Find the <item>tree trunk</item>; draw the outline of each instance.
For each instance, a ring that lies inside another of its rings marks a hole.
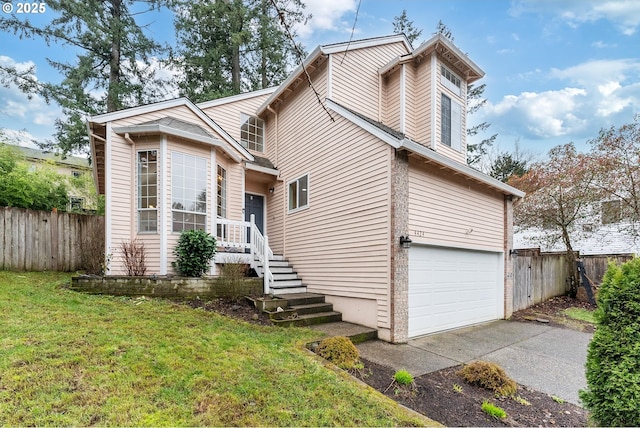
[[[122,0],[111,0],[112,12],[111,26],[113,31],[113,34],[111,42],[111,52],[109,66],[110,70],[109,77],[107,100],[107,112],[111,112],[117,110],[119,106],[118,96],[120,79],[120,62],[121,40],[121,33],[122,29],[121,24],[121,12]]]
[[[577,269],[577,258],[575,253],[572,247],[570,237],[566,227],[562,225],[562,238],[566,248],[566,259],[569,265],[570,273],[571,271],[571,276],[575,276]]]

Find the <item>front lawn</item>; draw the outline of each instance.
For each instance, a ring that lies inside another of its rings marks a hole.
[[[0,271],[0,425],[50,425],[63,426],[110,425],[129,426],[133,425],[316,426],[384,426],[425,424],[425,420],[413,416],[376,392],[355,382],[344,374],[325,368],[321,362],[301,349],[300,345],[315,337],[310,330],[254,326],[215,314],[160,300],[120,298],[79,294],[65,289],[71,275],[55,273],[13,273]]]

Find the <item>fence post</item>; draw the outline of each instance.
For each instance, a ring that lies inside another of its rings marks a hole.
[[[269,258],[268,254],[269,250],[268,238],[265,234],[264,239],[264,247],[263,251],[264,257],[264,264],[263,268],[264,272],[263,276],[264,286],[264,294],[269,294],[269,278],[270,274],[269,263]]]
[[[249,242],[250,246],[250,253],[253,261],[254,259],[255,261],[256,250],[255,246],[254,231],[256,226],[255,223],[255,214],[250,214],[250,223],[249,236],[247,241],[245,242]]]

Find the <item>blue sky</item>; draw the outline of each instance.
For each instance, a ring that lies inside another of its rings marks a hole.
[[[430,38],[440,19],[452,30],[456,45],[484,70],[487,76],[478,83],[486,83],[486,106],[471,117],[471,122],[486,121],[492,124],[488,133],[498,133],[497,150],[512,150],[517,140],[521,149],[542,157],[552,146],[573,141],[582,150],[588,150],[587,140],[596,137],[600,128],[630,123],[640,111],[640,0],[511,0],[416,0],[412,1],[362,0],[355,29],[354,39],[392,34],[392,19],[406,9],[409,17],[423,32],[420,42]],[[15,88],[0,88],[0,127],[12,135],[20,135],[22,140],[51,138],[54,120],[61,112],[37,97],[30,100]],[[317,45],[349,40],[358,5],[358,0],[306,0],[307,10],[314,15],[306,26],[298,29],[300,39],[310,52]],[[39,42],[19,39],[10,34],[0,34],[0,63],[26,65],[33,63],[37,66],[36,77],[41,80],[59,80],[47,64],[45,58],[73,58],[73,49],[61,46],[47,46]],[[152,36],[173,41],[171,18],[168,13],[152,13],[142,16],[143,23],[151,23]],[[53,12],[45,12],[36,23],[52,19]]]

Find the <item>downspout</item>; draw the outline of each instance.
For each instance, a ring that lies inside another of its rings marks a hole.
[[[406,123],[405,125],[406,117],[406,65],[404,62],[401,66],[400,83],[400,113],[399,111],[400,119],[400,132],[405,135],[406,131]]]
[[[333,66],[332,65],[333,60],[332,62],[333,55],[329,54],[328,56],[327,73],[327,98],[332,99],[332,70]]]
[[[129,133],[125,133],[124,137],[125,141],[129,143],[132,146],[136,145],[135,144],[133,140],[130,137]]]
[[[112,127],[110,121],[106,125],[105,156],[105,261],[110,258],[111,253],[112,235],[112,216],[113,212],[112,207],[112,194],[113,192],[111,178],[112,180]],[[110,270],[109,264],[107,262],[105,270],[105,274],[109,274]]]
[[[168,187],[166,181],[168,177],[166,173],[167,167],[167,137],[163,134],[160,141],[160,162],[158,162],[158,172],[159,176],[158,179],[159,187],[158,191],[159,195],[158,206],[160,219],[159,223],[160,233],[160,275],[167,275],[167,255],[168,251],[167,244],[168,231],[167,229],[171,222],[167,222],[166,214],[167,194],[167,189]]]

